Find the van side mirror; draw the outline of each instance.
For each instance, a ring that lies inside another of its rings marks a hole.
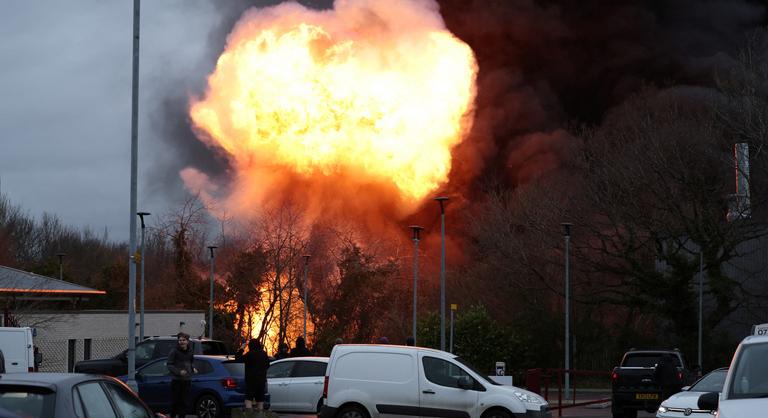
[[[125,362],[127,361],[127,351],[128,350],[124,351],[117,355],[119,356],[117,357],[120,361]]]
[[[462,389],[470,389],[473,387],[473,383],[471,379],[467,376],[462,376],[458,378],[457,382],[457,386]]]
[[[43,357],[41,352],[37,351],[35,351],[34,354],[34,360],[35,366],[38,366],[42,365]]]
[[[719,401],[719,392],[709,392],[700,396],[698,400],[698,408],[702,410],[708,410],[713,411],[718,409]]]

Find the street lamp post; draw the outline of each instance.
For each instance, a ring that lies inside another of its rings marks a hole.
[[[458,305],[456,304],[451,304],[450,306],[451,310],[450,315],[450,343],[449,348],[450,346],[449,353],[453,353],[454,330],[454,314],[457,309]]]
[[[140,23],[140,0],[134,0],[133,16],[132,59],[132,96],[131,119],[131,152],[130,181],[129,254],[128,328],[127,370],[128,374],[127,385],[136,391],[138,390],[135,379],[136,318],[136,267],[135,263],[136,243],[136,227],[137,195],[138,135],[138,107],[139,67]]]
[[[310,255],[303,255],[304,261],[304,290],[303,294],[304,310],[304,316],[303,320],[304,320],[303,336],[305,343],[307,340],[307,318],[308,310],[307,306],[308,300],[308,266]]]
[[[443,196],[433,199],[439,202],[441,214],[441,251],[440,274],[440,349],[444,352],[446,347],[445,328],[445,307],[446,293],[445,274],[446,276],[445,267],[445,260],[446,256],[445,251],[445,204],[449,199],[448,197]]]
[[[703,265],[704,267],[703,258],[703,248],[699,253],[699,293],[698,328],[698,360],[699,370],[703,371],[703,351],[702,347],[703,335]]]
[[[215,257],[214,250],[218,248],[217,246],[208,246],[210,253],[210,291],[208,323],[208,338],[211,339],[213,338],[213,316],[214,294],[214,285],[215,263]]]
[[[565,398],[570,400],[570,377],[569,373],[571,365],[570,364],[570,264],[569,255],[571,230],[572,224],[568,223],[561,223],[564,229],[565,251],[565,339],[564,344],[565,350],[564,384]]]
[[[417,306],[418,284],[418,248],[420,236],[420,232],[423,228],[417,225],[411,225],[410,228],[413,233],[414,251],[413,272],[414,276],[413,293],[413,304],[412,327],[412,335],[415,346],[417,343]]]
[[[145,222],[144,217],[151,214],[148,212],[137,212],[137,214],[140,218],[141,226],[140,262],[141,264],[140,271],[141,275],[140,284],[140,323],[139,340],[143,342],[145,335],[145,320],[144,316],[145,312]]]
[[[67,256],[66,255],[66,253],[57,253],[56,256],[58,257],[59,261],[59,279],[62,280],[63,280],[63,257]]]

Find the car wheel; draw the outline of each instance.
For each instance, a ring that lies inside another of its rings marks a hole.
[[[489,411],[488,411],[484,414],[483,414],[482,418],[511,418],[510,414],[503,410],[499,409],[493,409]]]
[[[209,394],[205,394],[198,399],[195,404],[195,412],[199,418],[218,418],[223,416],[223,410],[221,405],[218,399],[214,396]]]
[[[346,406],[340,410],[336,416],[336,418],[368,418],[368,415],[365,410],[357,406]]]

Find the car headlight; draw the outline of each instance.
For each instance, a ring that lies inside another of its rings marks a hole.
[[[664,413],[668,411],[668,408],[662,405],[658,409],[658,413]]]
[[[520,392],[515,391],[514,393],[518,398],[521,402],[533,404],[538,405],[543,405],[547,402],[542,398],[536,395]]]

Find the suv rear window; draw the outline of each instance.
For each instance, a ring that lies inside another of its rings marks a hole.
[[[635,367],[652,368],[658,363],[661,357],[662,353],[626,353],[622,366],[623,367]],[[674,362],[676,367],[681,367],[679,356],[673,355]]]
[[[48,418],[53,417],[55,398],[55,392],[47,388],[20,385],[16,386],[4,386],[0,385],[0,407],[17,415],[23,417],[33,417]]]
[[[227,361],[222,363],[224,366],[231,375],[236,377],[240,377],[244,376],[244,369],[245,365],[241,362]]]

